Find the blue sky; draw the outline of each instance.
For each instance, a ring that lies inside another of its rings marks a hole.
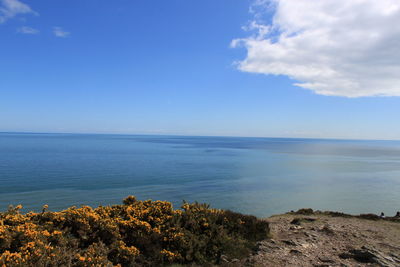
[[[25,9],[18,6],[11,12],[0,14],[0,131],[103,133],[164,134],[243,136],[399,139],[400,135],[400,100],[395,87],[389,88],[386,84],[396,84],[396,78],[389,75],[393,65],[382,75],[366,75],[374,70],[363,68],[371,58],[364,58],[364,54],[351,62],[362,62],[350,69],[358,69],[350,77],[357,86],[347,87],[349,77],[344,77],[345,69],[333,69],[338,77],[308,69],[306,75],[301,68],[311,61],[305,61],[303,46],[298,45],[301,56],[297,56],[284,50],[287,43],[269,42],[276,37],[276,28],[281,36],[292,36],[281,32],[286,26],[301,25],[305,18],[290,23],[280,18],[280,25],[269,25],[274,16],[291,13],[278,5],[262,14],[267,1],[195,0],[117,0],[113,1],[97,0],[74,1],[68,0],[0,0],[1,6],[22,3]],[[331,58],[339,59],[342,66],[346,66],[349,55],[338,53],[347,49],[338,49]],[[316,56],[321,55],[327,58],[326,50],[315,49]],[[275,29],[269,35],[262,30],[271,26]],[[277,57],[274,49],[287,52]],[[319,70],[327,67],[311,62]],[[373,49],[382,49],[375,40]],[[328,85],[322,84],[320,76]],[[324,10],[313,10],[322,14]],[[329,29],[339,25],[328,25]]]

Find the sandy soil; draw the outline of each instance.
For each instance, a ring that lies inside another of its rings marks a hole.
[[[318,267],[339,266],[343,267],[364,266],[377,266],[400,267],[400,219],[393,218],[379,219],[374,220],[334,213],[330,215],[326,213],[312,212],[307,215],[294,213],[275,216],[265,219],[270,223],[271,231],[271,239],[259,242],[258,250],[247,260],[235,263],[236,266],[267,266],[276,267],[307,266]],[[228,264],[233,266],[231,260]]]

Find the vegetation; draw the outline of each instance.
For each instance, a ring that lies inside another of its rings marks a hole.
[[[254,248],[256,241],[266,238],[269,233],[268,222],[259,220],[255,217],[224,210],[210,209],[208,205],[195,203],[183,203],[181,209],[173,209],[172,203],[161,201],[137,201],[134,196],[130,196],[124,200],[123,205],[100,207],[94,209],[88,206],[74,207],[58,212],[49,212],[46,204],[41,213],[30,212],[26,214],[20,213],[21,205],[10,207],[8,211],[0,214],[0,266],[158,266],[174,264],[188,264],[193,263],[205,266],[214,264],[218,264],[222,255],[234,258],[240,258],[246,256]]]
[[[375,214],[370,213],[366,214],[354,215],[346,214],[341,212],[329,211],[321,211],[317,210],[315,211],[309,208],[306,209],[302,208],[304,209],[300,209],[297,211],[292,211],[287,214],[308,215],[325,215],[335,217],[353,218],[357,218],[369,220],[373,220],[378,221],[378,220],[387,221],[399,222],[400,224],[400,212],[396,212],[398,213],[393,217],[389,216],[382,216],[384,215],[379,216]],[[309,220],[312,218],[295,218],[292,222],[292,224],[302,223],[301,222],[300,220]]]

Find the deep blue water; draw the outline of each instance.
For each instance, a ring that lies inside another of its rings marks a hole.
[[[224,208],[260,216],[265,216],[305,207],[324,210],[333,210],[356,214],[371,212],[377,213],[382,211],[389,215],[400,209],[400,141],[355,141],[299,139],[214,137],[111,135],[47,134],[30,134],[0,133],[0,209],[5,210],[9,204],[22,204],[28,210],[40,210],[43,204],[49,204],[51,210],[58,210],[74,205],[87,204],[91,206],[117,204],[127,195],[135,195],[140,199],[168,200],[179,206],[183,200],[206,202],[217,208]]]

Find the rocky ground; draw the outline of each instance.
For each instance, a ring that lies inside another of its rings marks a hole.
[[[223,259],[228,266],[269,266],[274,267],[307,266],[318,267],[339,266],[343,267],[364,266],[400,267],[400,218],[388,218],[382,219],[375,215],[352,216],[334,212],[315,212],[306,209],[282,215],[274,216],[267,219],[271,228],[271,239],[260,242],[257,251],[249,258],[243,261]]]

